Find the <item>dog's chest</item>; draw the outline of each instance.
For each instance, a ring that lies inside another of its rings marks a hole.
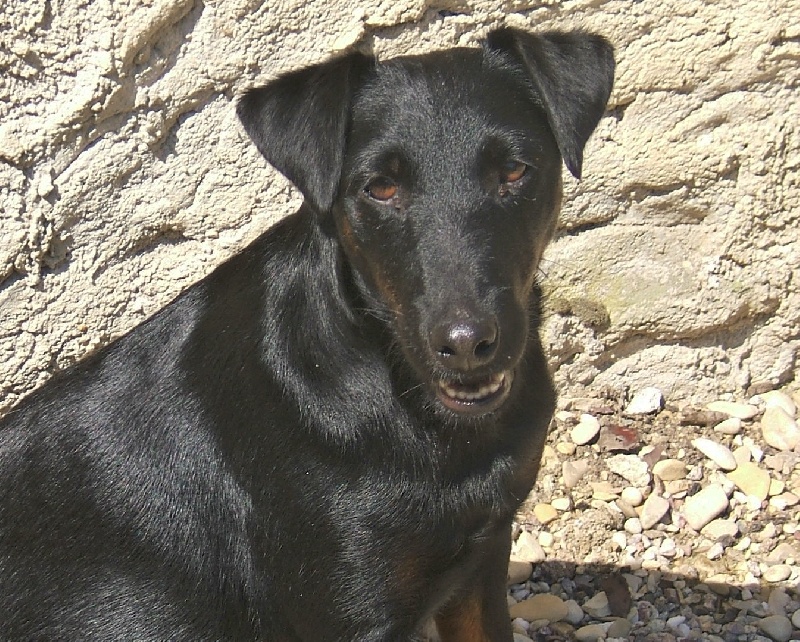
[[[421,483],[401,482],[391,487],[382,484],[380,507],[369,514],[362,514],[357,519],[369,534],[367,546],[370,558],[382,560],[380,565],[394,595],[403,599],[428,601],[447,594],[463,583],[500,538],[511,538],[508,530],[515,506],[509,506],[503,499],[502,488],[483,479],[481,484],[464,483],[450,487],[429,482]],[[479,487],[481,492],[476,492],[472,485]]]

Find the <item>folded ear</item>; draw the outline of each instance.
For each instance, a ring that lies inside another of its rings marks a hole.
[[[314,209],[324,212],[331,208],[339,183],[351,100],[362,73],[372,62],[372,58],[356,53],[329,62],[288,73],[262,87],[251,89],[238,101],[237,113],[246,131],[264,157],[296,186]]]
[[[615,64],[612,45],[602,36],[581,32],[551,32],[535,35],[511,28],[502,28],[489,33],[486,43],[487,49],[504,53],[523,66],[541,100],[543,107],[567,168],[576,177],[580,179],[584,147],[603,114],[612,88]]]

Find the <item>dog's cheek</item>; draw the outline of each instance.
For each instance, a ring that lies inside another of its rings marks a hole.
[[[337,220],[340,241],[353,270],[358,273],[363,283],[370,291],[365,294],[371,299],[376,299],[391,315],[395,319],[402,318],[404,314],[402,302],[395,289],[391,278],[386,272],[386,266],[380,261],[380,257],[371,256],[367,249],[373,245],[368,242],[362,243],[352,225],[350,216],[342,215]]]

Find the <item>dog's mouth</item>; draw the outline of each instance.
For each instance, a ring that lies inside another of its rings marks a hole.
[[[438,399],[446,408],[461,415],[476,416],[489,413],[495,411],[504,403],[510,391],[513,378],[513,374],[510,370],[491,375],[480,380],[469,382],[459,382],[452,380],[440,380],[436,386],[436,394]]]

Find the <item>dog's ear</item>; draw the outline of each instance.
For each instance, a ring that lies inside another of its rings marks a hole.
[[[351,99],[358,83],[364,72],[373,62],[369,57],[355,53],[328,62],[288,73],[264,86],[250,90],[238,101],[237,113],[246,131],[264,157],[296,186],[314,209],[324,213],[331,208],[339,185]]]
[[[540,98],[566,166],[575,177],[580,178],[585,144],[596,127],[605,109],[613,84],[615,66],[613,48],[607,40],[601,36],[582,32],[551,32],[535,35],[511,28],[500,28],[489,33],[486,44],[489,50],[502,52],[523,65]]]

